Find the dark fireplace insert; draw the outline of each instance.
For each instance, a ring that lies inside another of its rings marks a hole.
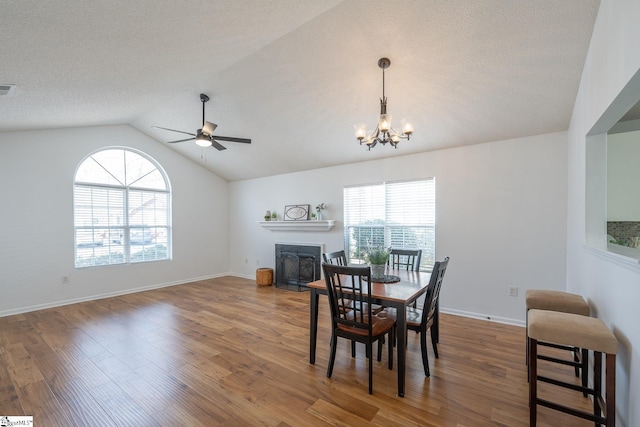
[[[275,266],[276,264],[275,286],[299,291],[308,290],[306,284],[321,278],[320,270],[321,268],[321,246],[317,245],[291,244],[275,244]]]

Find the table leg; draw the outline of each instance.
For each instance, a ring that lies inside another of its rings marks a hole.
[[[397,340],[398,373],[398,397],[404,397],[405,379],[406,355],[406,337],[407,333],[406,324],[406,305],[397,306],[396,334]]]
[[[315,289],[311,289],[310,292],[310,352],[310,364],[315,364],[316,346],[317,331],[318,315],[318,294]]]

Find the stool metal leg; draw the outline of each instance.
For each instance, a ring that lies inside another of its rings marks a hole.
[[[606,411],[607,427],[615,427],[616,405],[615,400],[616,393],[615,389],[616,367],[616,354],[606,354],[606,393],[605,397],[606,401]]]
[[[582,386],[585,388],[589,387],[588,386],[588,371],[589,373],[588,364],[588,360],[589,350],[584,348],[581,350],[582,354],[581,359],[582,367],[581,365],[582,381]],[[587,397],[588,395],[585,391],[582,396]]]
[[[537,340],[528,337],[527,346],[529,359],[528,360],[529,382],[529,395],[530,417],[530,426],[532,427],[536,426],[537,420]]]
[[[600,352],[594,351],[594,389],[595,393],[593,399],[593,412],[595,416],[601,416],[602,410],[606,408],[601,408],[602,384],[602,353]],[[600,424],[596,424],[596,426]]]

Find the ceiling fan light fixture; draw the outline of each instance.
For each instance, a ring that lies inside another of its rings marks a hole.
[[[212,142],[209,136],[200,133],[196,136],[195,141],[198,146],[204,147],[208,147],[212,145]]]
[[[215,130],[217,127],[218,126],[214,123],[210,123],[212,122],[205,121],[201,132],[207,135],[212,135]]]

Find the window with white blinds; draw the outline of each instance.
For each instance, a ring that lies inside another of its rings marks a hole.
[[[159,164],[144,154],[127,148],[107,148],[92,154],[81,162],[76,172],[74,182],[74,221],[75,263],[76,268],[115,264],[132,263],[171,259],[171,227],[170,206],[171,194],[168,179]]]
[[[422,249],[421,269],[427,270],[431,268],[435,260],[435,178],[420,180],[383,183],[349,187],[344,187],[344,221],[345,243],[350,263],[364,263],[364,253],[367,249],[380,246],[401,249]]]

